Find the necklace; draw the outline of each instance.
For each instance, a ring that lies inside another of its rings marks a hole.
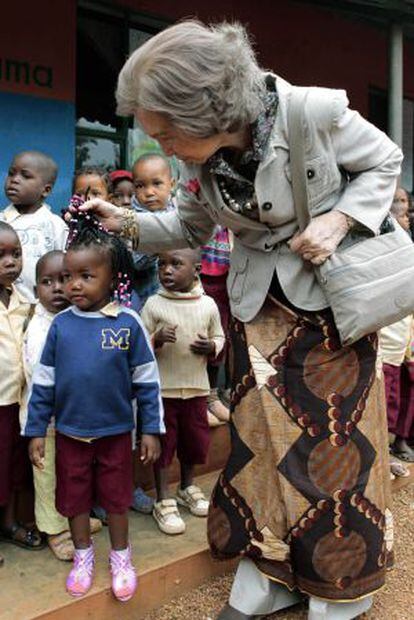
[[[252,198],[243,204],[241,204],[233,198],[229,192],[224,180],[220,180],[218,184],[220,192],[225,203],[231,210],[237,213],[245,214],[252,219],[254,219],[255,213],[254,213],[258,208],[258,204],[257,199],[255,193],[254,193]]]

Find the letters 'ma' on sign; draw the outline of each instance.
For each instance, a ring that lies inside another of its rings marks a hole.
[[[17,84],[32,85],[43,88],[53,88],[53,69],[50,67],[31,63],[27,61],[21,61],[9,59],[4,59],[0,58],[0,81],[6,82],[12,84]]]

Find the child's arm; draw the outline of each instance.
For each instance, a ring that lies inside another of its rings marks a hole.
[[[225,340],[225,336],[222,325],[219,311],[217,305],[211,297],[212,309],[208,331],[208,334],[214,343],[215,347],[214,354],[216,358],[222,350],[224,346]]]
[[[210,298],[211,306],[209,323],[208,321],[207,335],[203,334],[198,334],[198,338],[190,346],[190,350],[197,355],[204,355],[217,357],[224,345],[224,335],[223,328],[221,324],[220,315],[216,304],[213,299]]]
[[[133,393],[137,400],[137,407],[140,420],[141,440],[141,460],[146,463],[156,460],[160,452],[159,442],[158,435],[165,432],[164,417],[158,368],[150,343],[149,337],[139,316],[135,315],[137,325],[131,347],[131,362]]]
[[[35,366],[40,362],[41,356],[45,343],[46,336],[43,330],[39,330],[39,325],[32,319],[29,323],[28,327],[26,331],[23,343],[23,366],[27,385],[31,388],[33,374]]]
[[[151,298],[146,303],[141,313],[141,317],[145,327],[149,333],[154,347],[156,349],[160,347],[165,343],[176,343],[176,334],[175,334],[177,326],[169,325],[160,326],[159,321],[157,321],[154,315]]]
[[[219,312],[217,306],[211,298],[212,307],[211,305],[211,313],[208,325],[207,334],[198,334],[198,338],[190,346],[190,350],[197,355],[203,355],[217,357],[224,345],[224,340],[225,340]]]
[[[24,428],[22,434],[28,437],[43,438],[46,436],[47,427],[54,412],[55,390],[55,361],[56,339],[56,325],[52,322],[41,357],[40,363],[34,368],[32,390],[28,408],[28,414],[26,423]]]

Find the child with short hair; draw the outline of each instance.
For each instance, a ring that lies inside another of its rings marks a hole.
[[[409,211],[411,204],[410,194],[406,189],[402,187],[398,187],[395,192],[392,204],[391,203],[390,213],[392,217],[396,219],[402,228],[408,232],[410,232],[410,226]]]
[[[86,166],[75,171],[72,186],[72,193],[77,195],[83,200],[96,198],[100,198],[103,200],[108,200],[109,198],[110,183],[108,174],[104,169],[96,166]]]
[[[109,201],[119,207],[124,208],[132,209],[132,200],[134,196],[134,189],[132,173],[126,170],[116,170],[109,173]],[[151,514],[152,508],[152,499],[144,493],[142,489],[138,487],[134,496],[134,503],[133,508],[146,514]],[[136,291],[133,289],[131,300],[131,306],[135,311],[140,312],[143,303]],[[132,252],[132,246],[128,240],[124,240],[129,250]]]
[[[149,298],[143,309],[142,318],[153,338],[160,371],[163,401],[165,413],[166,435],[161,438],[162,453],[155,469],[157,500],[154,506],[153,515],[161,531],[167,534],[177,534],[185,532],[185,524],[177,508],[177,502],[186,507],[196,516],[206,516],[209,504],[200,488],[193,484],[194,465],[206,462],[209,443],[209,428],[207,418],[207,397],[209,393],[209,382],[207,372],[207,360],[218,355],[223,347],[224,335],[218,309],[213,299],[205,295],[199,281],[200,263],[200,252],[188,248],[159,254],[159,273],[161,288],[157,294]],[[180,462],[181,480],[177,493],[177,500],[170,497],[168,486],[168,470],[176,450]]]
[[[132,208],[138,212],[156,212],[160,214],[175,209],[172,199],[172,192],[174,185],[171,166],[167,158],[159,153],[147,153],[138,158],[133,165],[132,171],[135,190],[135,195],[132,201]],[[133,252],[135,270],[134,287],[143,305],[159,288],[158,268],[156,256],[149,255]]]
[[[409,359],[411,353],[409,349],[413,334],[413,316],[410,315],[380,330],[379,347],[379,353],[382,364],[385,380],[385,386],[388,426],[389,432],[395,436],[390,447],[391,453],[403,460],[414,463],[414,451],[409,444],[408,440],[413,418],[413,408],[409,407],[409,403],[404,397],[410,390],[410,377],[412,373],[412,363]],[[391,216],[410,234],[409,210],[410,205],[407,191],[400,187],[396,189],[390,212]],[[408,470],[392,459],[390,464],[392,476],[409,476]]]
[[[33,464],[42,469],[47,428],[53,414],[56,421],[56,469],[57,475],[56,506],[60,513],[68,518],[75,548],[74,562],[66,583],[67,591],[74,596],[82,596],[91,588],[94,569],[94,554],[90,533],[89,516],[95,493],[99,504],[107,511],[111,543],[110,562],[113,593],[118,600],[127,601],[135,593],[137,581],[128,540],[128,510],[132,500],[132,449],[131,432],[134,426],[132,399],[137,398],[141,427],[140,458],[144,464],[155,461],[159,453],[159,436],[164,430],[157,365],[142,321],[134,311],[121,305],[128,291],[130,266],[129,254],[119,238],[104,231],[96,219],[78,211],[70,224],[69,247],[64,258],[64,294],[73,305],[56,316],[50,328],[40,362],[34,372],[32,393],[24,435],[33,438],[30,443],[30,454]]]
[[[58,169],[53,159],[40,151],[24,151],[14,156],[5,181],[5,193],[11,204],[5,208],[0,217],[15,229],[21,242],[23,254],[23,267],[21,275],[15,284],[17,290],[31,302],[35,303],[34,287],[35,283],[35,269],[38,259],[46,253],[52,250],[64,250],[67,236],[67,225],[60,217],[51,212],[50,208],[44,201],[51,191],[56,180]]]
[[[223,329],[225,336],[225,344],[219,356],[215,359],[209,361],[207,368],[210,384],[210,393],[208,399],[208,415],[209,425],[213,427],[229,421],[230,413],[227,405],[221,401],[218,388],[218,382],[220,369],[224,369],[224,374],[227,375],[227,362],[228,344],[231,312],[227,289],[227,278],[230,265],[230,241],[228,229],[217,224],[213,236],[201,249],[202,253],[200,277],[205,293],[214,299],[219,310]]]
[[[0,221],[0,541],[12,543],[28,549],[39,549],[44,547],[38,535],[18,524],[16,510],[17,491],[23,486],[30,468],[27,456],[27,444],[20,435],[19,408],[24,379],[21,351],[24,328],[30,312],[30,305],[17,289],[14,283],[22,272],[22,248],[16,232],[10,225]]]
[[[132,209],[132,199],[134,195],[134,186],[132,173],[126,170],[115,170],[109,173],[110,187],[109,201],[119,207]]]

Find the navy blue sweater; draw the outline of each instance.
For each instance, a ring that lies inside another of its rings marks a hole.
[[[39,364],[34,370],[33,385],[28,408],[28,419],[22,434],[31,437],[45,437],[50,418],[54,415],[56,419],[56,427],[59,432],[76,437],[97,437],[114,435],[130,431],[134,428],[134,416],[131,402],[136,396],[140,431],[146,434],[157,434],[165,432],[158,369],[145,329],[139,316],[132,310],[112,304],[97,312],[83,312],[73,306],[56,316],[51,325]]]

